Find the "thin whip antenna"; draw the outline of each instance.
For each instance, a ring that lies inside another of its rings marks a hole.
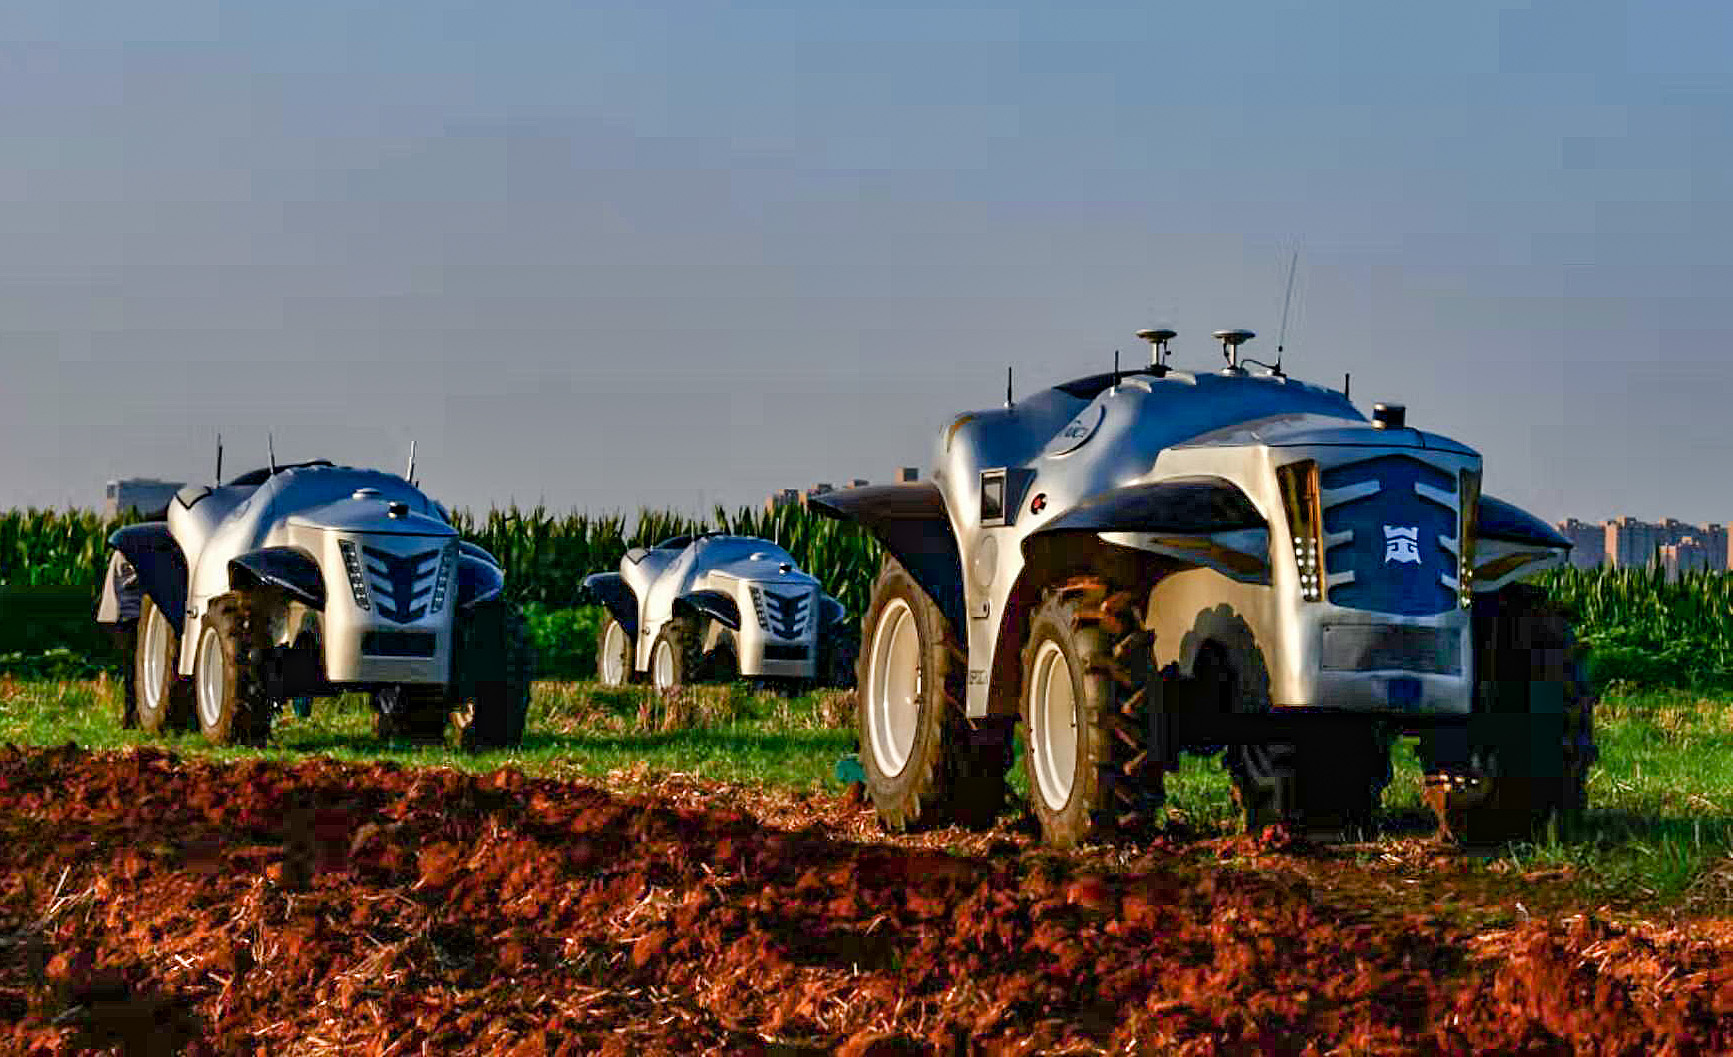
[[[1279,375],[1283,373],[1281,368],[1286,332],[1297,265],[1298,250],[1296,247],[1291,257],[1289,273],[1287,280],[1281,322],[1278,335],[1277,358],[1274,372]]]
[[[412,487],[415,483],[414,475],[415,463],[416,443],[412,438],[409,454],[408,465],[405,478]]]
[[[269,432],[267,437],[268,449],[268,453],[270,468],[270,472],[274,475],[277,471],[277,466],[274,454],[274,438]]]
[[[223,451],[222,440],[222,436],[219,431],[216,440],[216,451],[215,484],[221,486],[222,466],[222,455]]]
[[[1008,408],[1014,408],[1013,391],[1013,365],[1007,365],[1007,374],[1005,406]]]

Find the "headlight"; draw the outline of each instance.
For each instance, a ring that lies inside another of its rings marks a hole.
[[[359,609],[366,611],[370,610],[370,604],[359,558],[355,544],[348,539],[339,540],[339,547],[355,603]]]
[[[455,541],[446,546],[442,552],[429,612],[436,613],[441,611],[446,595],[451,571],[458,548]]]
[[[1325,576],[1323,561],[1319,474],[1316,461],[1306,460],[1280,467],[1277,471],[1279,488],[1294,550],[1302,596],[1307,602],[1323,601]]]
[[[1459,570],[1457,579],[1460,606],[1466,609],[1472,606],[1475,551],[1474,543],[1477,529],[1478,501],[1480,491],[1481,473],[1477,470],[1463,470],[1460,475],[1459,506],[1458,559]]]

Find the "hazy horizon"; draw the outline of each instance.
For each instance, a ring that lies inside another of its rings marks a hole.
[[[1336,387],[1352,371],[1355,403],[1405,402],[1411,424],[1460,439],[1485,455],[1487,490],[1545,516],[1733,523],[1725,401],[1733,389],[1728,249],[1733,243],[1733,8],[1717,3],[1220,4],[800,3],[241,4],[215,0],[69,5],[23,0],[0,12],[0,126],[8,156],[0,182],[0,506],[97,507],[109,478],[208,479],[220,431],[230,472],[264,463],[267,432],[284,462],[316,457],[401,471],[412,438],[425,487],[454,506],[532,505],[598,511],[756,504],[771,490],[928,467],[932,437],[952,414],[1000,402],[1008,364],[1021,392],[1147,356],[1132,332],[1159,320],[1175,326],[1179,366],[1219,366],[1210,330],[1239,325],[1259,331],[1251,356],[1274,354],[1289,256],[1300,251],[1286,365],[1294,376]]]

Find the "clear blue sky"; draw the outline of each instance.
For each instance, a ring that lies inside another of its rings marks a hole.
[[[11,0],[0,22],[0,505],[95,505],[107,477],[207,477],[218,429],[232,469],[262,462],[268,429],[280,456],[399,466],[413,437],[427,486],[457,506],[543,500],[561,510],[757,502],[767,490],[922,465],[946,415],[998,401],[1008,363],[1024,388],[1102,369],[1153,319],[1176,325],[1180,363],[1217,365],[1208,330],[1248,325],[1272,352],[1289,252],[1301,248],[1289,371],[1334,385],[1350,370],[1356,399],[1406,401],[1412,423],[1458,437],[1486,455],[1488,489],[1544,514],[1733,520],[1733,316],[1733,4],[1710,2],[1044,4],[856,3],[436,3]]]

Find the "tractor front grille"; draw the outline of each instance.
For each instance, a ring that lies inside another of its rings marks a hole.
[[[798,639],[805,636],[812,611],[813,593],[809,590],[802,590],[797,593],[780,593],[753,584],[751,594],[756,616],[761,627],[783,639]]]
[[[1322,509],[1325,581],[1330,602],[1367,611],[1413,616],[1438,614],[1457,606],[1458,486],[1456,475],[1406,455],[1387,455],[1322,469],[1320,503]]]
[[[440,549],[436,548],[408,555],[398,555],[370,546],[362,546],[372,596],[380,614],[395,622],[405,624],[414,622],[426,614],[440,566]]]

